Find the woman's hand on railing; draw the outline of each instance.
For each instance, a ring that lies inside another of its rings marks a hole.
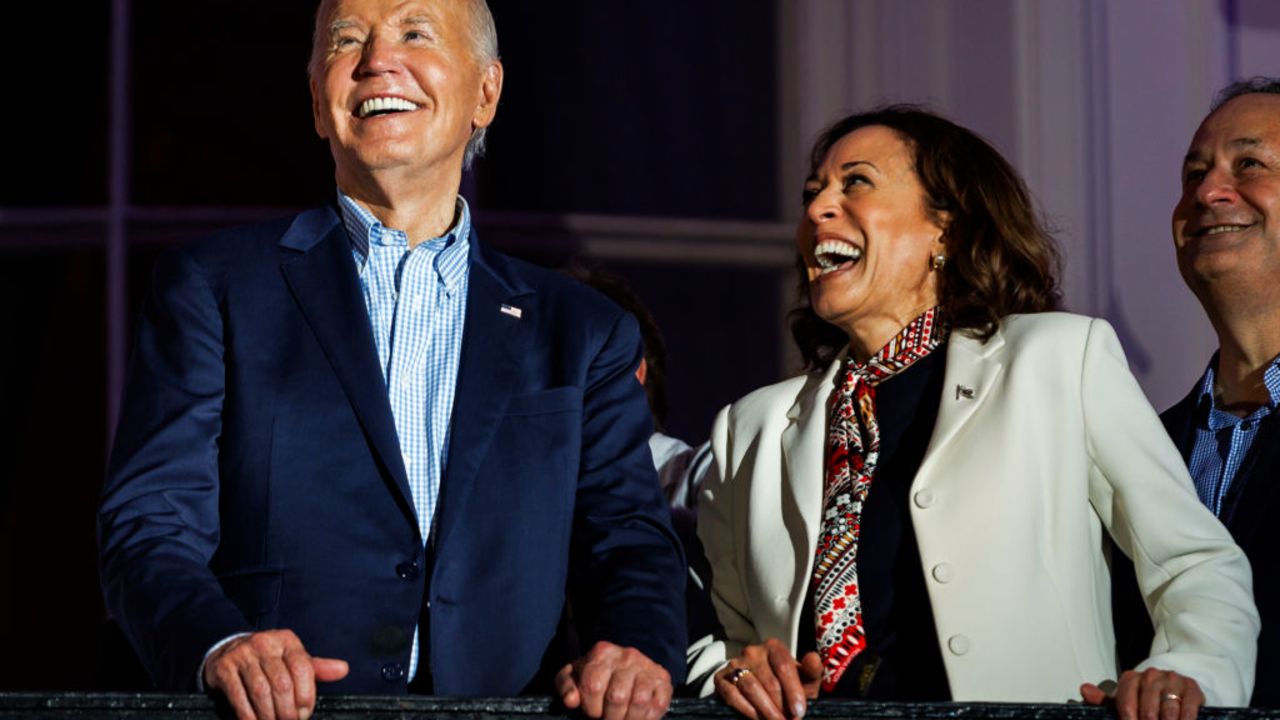
[[[715,693],[728,705],[752,720],[782,720],[802,718],[806,712],[808,699],[817,698],[822,671],[820,657],[814,652],[807,653],[800,662],[796,660],[787,646],[775,638],[764,643],[746,646],[738,657],[730,661],[727,666],[715,674]]]

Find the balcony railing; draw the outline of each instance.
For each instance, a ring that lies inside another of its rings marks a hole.
[[[210,698],[200,695],[47,693],[0,693],[0,720],[83,720],[106,718],[133,720],[213,720],[216,716],[231,717]],[[547,698],[452,699],[417,696],[363,697],[320,697],[313,720],[407,720],[420,719],[459,720],[497,720],[503,718],[574,717]],[[1075,704],[961,703],[881,703],[877,702],[826,701],[811,702],[806,718],[874,720],[1109,720],[1115,717],[1113,709]],[[667,717],[687,719],[736,717],[735,713],[715,700],[674,700]],[[1247,720],[1280,717],[1280,712],[1233,708],[1209,708],[1200,710],[1201,720]]]

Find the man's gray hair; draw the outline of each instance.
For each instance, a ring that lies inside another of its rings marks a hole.
[[[1250,78],[1236,81],[1228,85],[1218,92],[1211,107],[1210,114],[1216,111],[1229,101],[1240,96],[1250,94],[1275,94],[1280,95],[1280,79],[1266,76],[1255,76]]]
[[[473,56],[482,65],[486,65],[499,59],[496,26],[486,0],[467,0],[470,4],[468,16]],[[470,169],[475,159],[482,156],[486,148],[487,126],[474,129],[464,152],[463,165],[464,169]]]
[[[486,0],[464,0],[468,5],[468,30],[473,58],[482,65],[486,65],[499,59],[496,25]],[[324,21],[323,13],[330,0],[320,0],[317,6],[313,31],[313,39],[308,65],[309,78],[315,79],[321,67],[322,59],[320,48],[328,44],[328,30],[323,27]],[[474,130],[464,151],[463,168],[469,170],[475,158],[483,156],[486,145],[486,128],[482,127]]]

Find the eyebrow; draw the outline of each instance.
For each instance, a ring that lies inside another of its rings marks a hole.
[[[880,172],[879,168],[869,161],[863,160],[858,160],[845,163],[840,166],[840,170],[842,173],[851,170],[860,165],[865,165],[875,170],[879,173]],[[816,174],[812,174],[805,179],[805,183],[818,182],[819,178]]]
[[[1228,147],[1234,149],[1241,149],[1261,146],[1262,140],[1256,137],[1242,137],[1231,140],[1227,144]],[[1203,161],[1204,154],[1198,150],[1192,150],[1186,154],[1183,161],[1184,165],[1192,162]]]
[[[414,25],[420,25],[435,26],[432,18],[426,15],[415,15],[404,18],[400,23],[401,26]],[[331,34],[336,33],[342,30],[357,26],[357,22],[350,19],[340,19],[333,22],[329,25],[329,30]]]
[[[336,20],[330,24],[328,28],[331,35],[335,34],[345,29],[353,27],[357,25],[355,21],[348,19],[339,19],[341,20]]]
[[[880,172],[879,168],[869,161],[863,160],[859,160],[850,162],[841,165],[841,171],[847,171],[859,165],[866,165],[879,172]]]

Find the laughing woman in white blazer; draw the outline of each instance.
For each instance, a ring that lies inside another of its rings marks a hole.
[[[1122,717],[1193,718],[1201,704],[1243,705],[1251,695],[1258,628],[1247,561],[1223,528],[1199,503],[1183,464],[1131,374],[1112,328],[1103,320],[1056,312],[1056,253],[1019,176],[999,154],[973,133],[917,107],[895,106],[845,118],[822,135],[813,150],[797,241],[808,299],[792,326],[810,373],[755,391],[722,411],[712,431],[716,465],[699,498],[699,532],[713,570],[713,599],[724,631],[690,647],[690,679],[751,718],[802,717],[807,700],[821,695],[891,700],[1101,702],[1112,691]],[[1108,554],[1114,550],[1132,557],[1157,633],[1148,659],[1133,671],[1117,673],[1110,605]]]

